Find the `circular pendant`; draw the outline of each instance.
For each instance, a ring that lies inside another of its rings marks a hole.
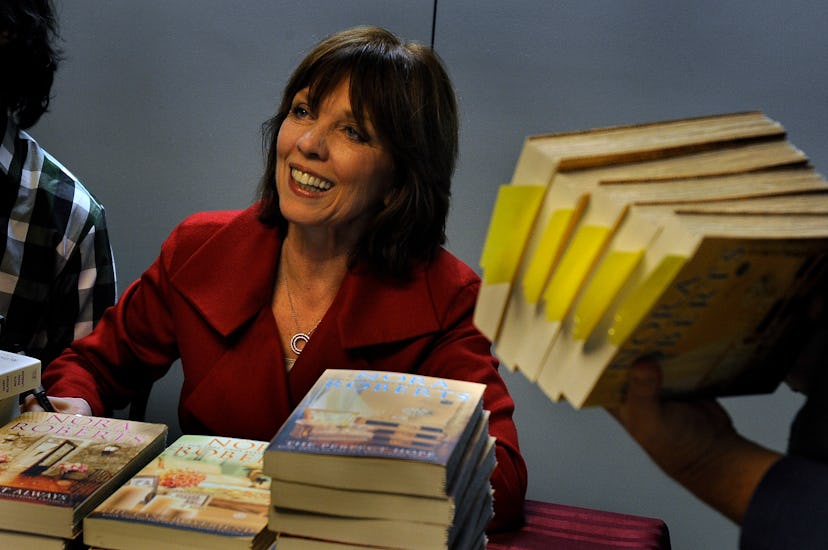
[[[290,347],[294,354],[299,355],[309,340],[310,336],[305,333],[300,332],[293,335],[290,342]]]

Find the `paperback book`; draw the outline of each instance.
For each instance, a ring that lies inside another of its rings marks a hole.
[[[773,391],[785,376],[781,354],[808,325],[803,310],[825,283],[828,248],[828,183],[808,165],[806,155],[787,142],[782,125],[755,111],[527,139],[511,184],[501,187],[481,259],[484,284],[478,299],[474,322],[493,342],[495,351],[507,367],[522,372],[553,400],[565,398],[576,407],[616,405],[623,398],[627,369],[642,355],[656,356],[664,369],[665,394],[732,395]],[[522,220],[510,229],[508,219]]]
[[[433,497],[386,492],[343,489],[273,479],[271,487],[271,504],[277,508],[332,515],[359,518],[379,518],[450,526],[462,519],[471,503],[471,497],[481,492],[483,486],[487,484],[495,466],[494,449],[494,438],[488,435],[488,410],[484,412],[465,454],[460,474],[450,493],[443,497]]]
[[[74,539],[81,530],[83,518],[95,507],[164,448],[167,429],[165,425],[114,419],[46,412],[25,412],[0,429],[0,529],[64,539]]]
[[[407,549],[432,548],[471,548],[485,538],[485,529],[493,515],[490,478],[496,465],[494,438],[488,434],[488,411],[481,409],[484,385],[403,373],[328,369],[276,435],[265,454],[265,473],[273,477],[269,526],[288,547],[322,548],[349,545]]]
[[[407,373],[327,369],[279,430],[264,453],[264,472],[274,479],[341,488],[440,497],[450,493],[464,452],[482,413],[483,384],[430,377]]]
[[[634,168],[650,161],[667,161],[667,167],[644,168],[643,177],[664,177],[672,172],[685,173],[700,163],[691,161],[689,166],[677,167],[672,159],[685,155],[704,154],[720,148],[785,139],[785,128],[759,111],[690,118],[527,137],[525,141],[510,183],[500,188],[480,262],[484,275],[473,320],[483,334],[495,342],[502,327],[503,317],[516,285],[522,282],[530,265],[529,277],[539,279],[527,284],[530,296],[542,291],[545,274],[557,263],[582,209],[581,194],[570,195],[561,203],[546,198],[552,187],[552,181],[558,174],[623,165]],[[785,163],[792,155],[784,150],[772,153],[777,162]]]
[[[275,536],[267,527],[270,498],[270,479],[262,472],[262,454],[268,443],[264,441],[202,435],[183,435],[156,457],[102,503],[84,521],[84,543],[105,548],[134,549],[154,548],[167,550],[188,548],[249,549],[268,548]]]

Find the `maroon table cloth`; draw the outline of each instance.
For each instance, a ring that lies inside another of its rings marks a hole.
[[[664,521],[658,519],[530,500],[525,503],[526,524],[520,530],[489,535],[488,550],[546,550],[552,548],[559,550],[591,550],[624,549],[670,550],[670,541],[668,529]]]

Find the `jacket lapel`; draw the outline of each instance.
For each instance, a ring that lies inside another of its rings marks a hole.
[[[409,282],[397,283],[382,280],[363,270],[354,270],[346,277],[340,290],[336,312],[336,320],[343,347],[347,349],[397,342],[439,330],[440,324],[435,312],[433,301],[424,270],[418,268]]]
[[[258,208],[254,205],[232,219],[215,233],[171,276],[171,283],[214,329],[226,337],[257,315],[263,305],[271,300],[281,242],[278,231],[259,222],[256,217]]]

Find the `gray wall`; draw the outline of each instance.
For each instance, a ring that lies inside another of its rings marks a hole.
[[[819,170],[828,171],[828,32],[828,2],[798,0],[698,0],[694,1],[574,0],[497,1],[441,0],[437,6],[435,45],[454,78],[462,109],[461,163],[455,180],[453,209],[449,224],[450,249],[476,267],[497,185],[508,181],[525,135],[760,108],[787,126],[790,139],[810,155]],[[252,199],[262,164],[259,125],[275,110],[279,92],[291,68],[317,40],[332,31],[357,24],[380,24],[410,39],[430,41],[433,0],[286,1],[280,0],[58,0],[67,58],[59,74],[52,111],[31,133],[80,177],[106,205],[122,289],[153,260],[164,237],[187,214],[201,210],[245,207]],[[504,373],[518,404],[517,419],[523,449],[530,468],[529,498],[662,518],[669,524],[675,549],[735,548],[738,530],[662,475],[603,410],[574,411],[566,404],[549,402],[519,375]],[[730,399],[725,402],[740,430],[772,447],[784,448],[788,422],[802,400],[784,388],[771,396]],[[149,418],[170,423],[173,437],[179,433],[174,411],[179,380],[174,372],[154,389]]]

